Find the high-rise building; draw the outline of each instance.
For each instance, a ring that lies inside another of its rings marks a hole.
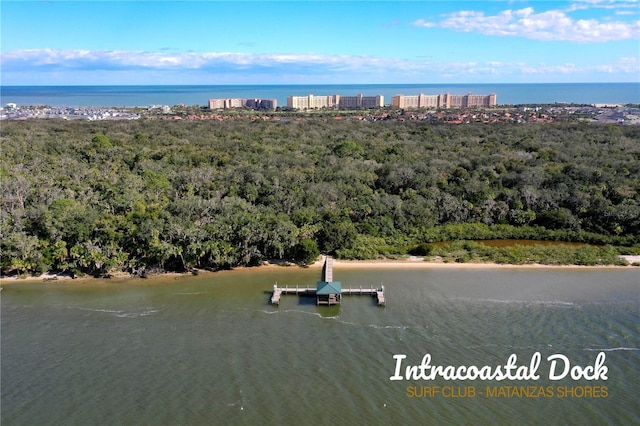
[[[277,99],[271,99],[249,98],[248,99],[240,98],[228,98],[226,99],[209,99],[208,104],[210,109],[225,109],[240,108],[263,109],[270,109],[275,110],[277,106]]]
[[[225,99],[209,99],[208,104],[209,109],[221,109],[225,108]]]
[[[338,109],[354,109],[367,108],[365,109],[379,108],[384,106],[384,98],[382,95],[370,96],[366,96],[359,94],[355,96],[347,96],[335,95],[339,98],[338,101]]]
[[[261,99],[257,98],[255,99],[246,99],[244,106],[249,108],[256,109],[266,109],[275,110],[277,106],[277,99]]]
[[[371,108],[378,108],[384,106],[384,98],[382,95],[372,96],[365,96],[361,94],[354,96],[330,95],[316,95],[310,94],[306,96],[289,96],[287,99],[287,107],[294,109],[319,109],[323,108],[332,109],[348,109]]]
[[[448,94],[430,95],[421,94],[417,95],[397,95],[392,98],[392,107],[397,108],[415,109],[420,108],[456,108],[479,107],[491,107],[496,105],[497,98],[495,94],[485,95],[474,95],[470,93],[466,95],[454,95],[447,93]]]

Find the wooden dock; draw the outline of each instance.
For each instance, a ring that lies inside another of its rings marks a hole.
[[[316,288],[306,287],[300,287],[298,286],[289,288],[288,286],[284,287],[279,287],[275,283],[273,293],[271,299],[271,304],[278,305],[282,294],[287,294],[304,295],[315,296],[316,292]]]
[[[281,295],[291,294],[301,296],[316,296],[316,289],[308,286],[303,287],[299,286],[293,287],[279,287],[275,283],[271,299],[271,304],[279,306]],[[385,305],[384,285],[379,288],[343,288],[340,295],[367,295],[376,297],[377,304],[381,306]]]
[[[333,282],[333,258],[330,256],[326,256],[323,271],[323,281],[326,282]]]
[[[315,296],[318,304],[327,304],[325,305],[340,304],[341,295],[367,295],[375,297],[379,306],[385,306],[385,301],[384,286],[377,288],[342,288],[341,283],[333,281],[333,257],[326,256],[322,274],[322,281],[318,282],[317,287],[306,286],[286,287],[280,287],[275,283],[271,299],[271,305],[279,305],[280,301],[282,295],[291,294],[302,296]]]

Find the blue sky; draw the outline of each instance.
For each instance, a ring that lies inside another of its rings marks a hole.
[[[640,3],[636,0],[522,1],[243,1],[19,1],[3,0],[0,4],[0,82],[5,85],[192,84],[480,83],[541,82],[640,82]]]

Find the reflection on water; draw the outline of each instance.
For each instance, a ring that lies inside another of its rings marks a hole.
[[[322,317],[327,318],[338,318],[339,316],[340,310],[340,306],[338,305],[332,305],[330,306],[319,306],[317,307],[317,311]]]

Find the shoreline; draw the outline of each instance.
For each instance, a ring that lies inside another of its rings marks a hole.
[[[342,269],[385,269],[389,270],[414,269],[425,270],[434,269],[567,269],[589,270],[618,269],[627,269],[636,268],[630,263],[640,261],[640,256],[625,256],[630,264],[625,266],[615,265],[555,265],[533,264],[502,264],[491,262],[473,262],[463,263],[435,261],[434,260],[426,261],[421,257],[412,256],[406,259],[344,260],[334,259],[334,267]],[[23,278],[16,276],[0,276],[0,284],[27,283],[41,282],[46,283],[64,282],[69,283],[76,282],[80,284],[88,281],[93,282],[127,281],[144,283],[148,280],[125,273],[119,273],[113,274],[112,278],[96,278],[89,276],[74,278],[68,275],[59,275],[46,273],[39,276],[30,276]],[[318,261],[306,266],[300,266],[294,263],[286,262],[271,262],[265,261],[262,265],[251,267],[246,266],[234,268],[230,270],[211,271],[201,270],[195,275],[189,272],[167,272],[148,275],[152,279],[174,279],[179,277],[211,275],[223,272],[246,271],[258,271],[293,268],[321,270],[324,264],[324,255]]]

